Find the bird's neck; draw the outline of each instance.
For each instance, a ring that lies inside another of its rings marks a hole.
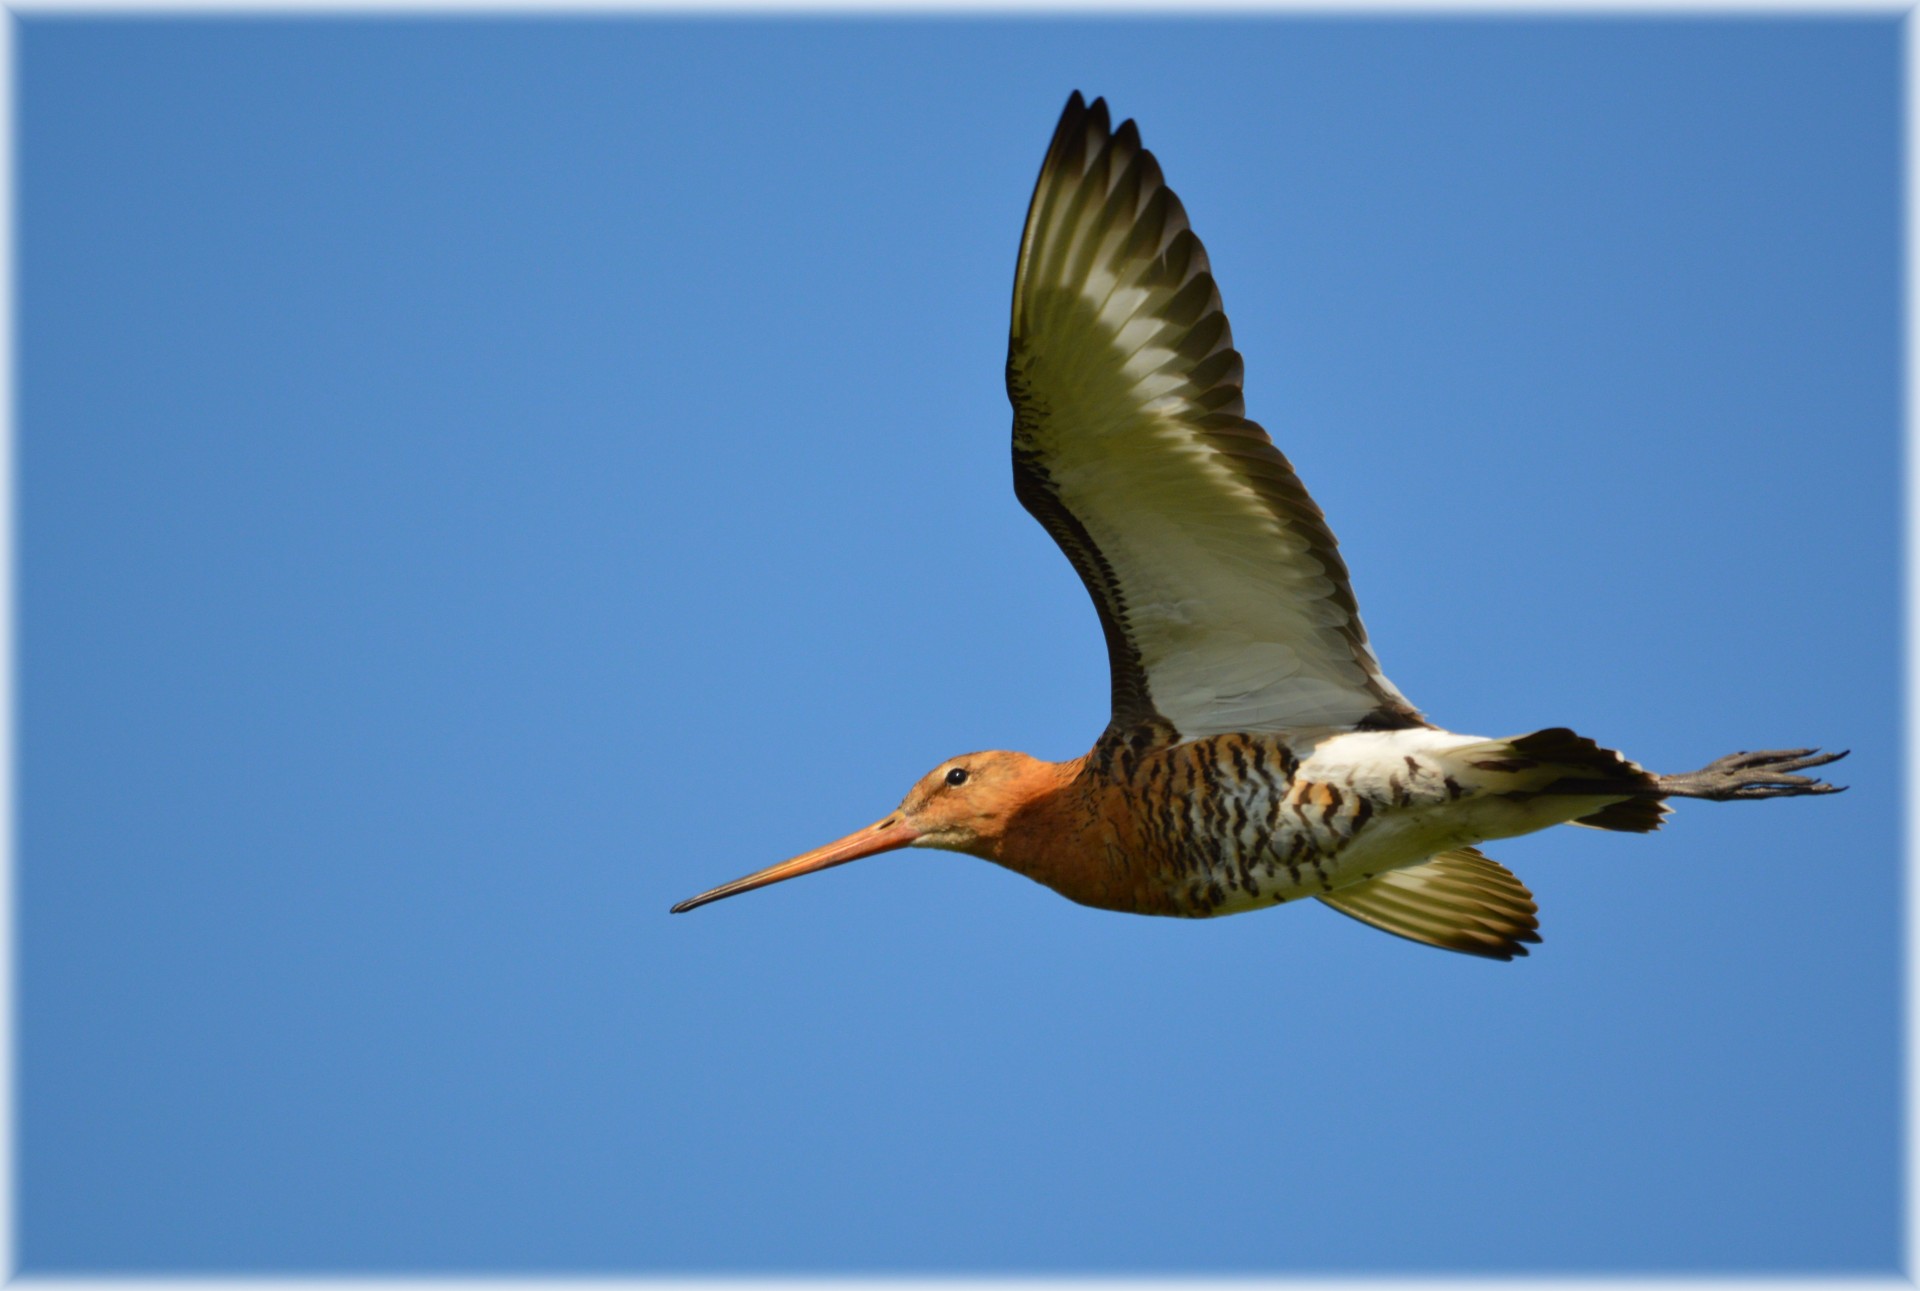
[[[1052,763],[1038,759],[1025,760],[1019,780],[1001,790],[1006,795],[999,831],[982,837],[964,851],[1024,873],[1030,873],[1029,858],[1048,849],[1061,830],[1063,820],[1071,816],[1070,805],[1085,758]]]
[[[1088,773],[1091,755],[1057,763],[1039,763],[1020,805],[1008,814],[1003,830],[976,854],[1035,880],[1076,901],[1111,908],[1132,908],[1133,900],[1131,876],[1117,873],[1110,844],[1115,836],[1109,820],[1108,784],[1104,777]]]

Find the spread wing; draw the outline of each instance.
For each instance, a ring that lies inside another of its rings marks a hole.
[[[1383,674],[1367,640],[1335,541],[1321,513],[1263,429],[1243,416],[1242,369],[1203,248],[1131,120],[1112,131],[1103,99],[1088,107],[1076,91],[1066,106],[1038,179],[1025,228],[1015,284],[1007,380],[1014,411],[1013,452],[1016,495],[1066,552],[1094,599],[1110,652],[1114,726],[1166,723],[1185,740],[1220,732],[1359,725],[1387,728],[1420,724],[1419,715]]]

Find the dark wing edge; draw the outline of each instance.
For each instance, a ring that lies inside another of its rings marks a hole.
[[[1091,112],[1077,88],[1069,95],[1037,177],[1024,226],[1013,290],[1013,320],[1005,380],[1015,415],[1012,452],[1014,492],[1018,501],[1055,541],[1081,579],[1094,604],[1108,650],[1111,685],[1111,728],[1168,725],[1152,704],[1140,652],[1122,626],[1125,615],[1125,591],[1080,520],[1065,506],[1037,451],[1023,445],[1032,443],[1034,425],[1045,412],[1033,399],[1021,375],[1023,294],[1031,253],[1049,197],[1065,179],[1084,175],[1089,151],[1097,153],[1109,130],[1105,101],[1096,100]]]

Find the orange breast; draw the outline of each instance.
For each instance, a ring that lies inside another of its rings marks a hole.
[[[1315,830],[1314,817],[1328,814],[1307,786],[1294,785],[1295,758],[1276,737],[1234,734],[1174,746],[1167,738],[1129,740],[1109,735],[1083,760],[1058,765],[1062,774],[1051,791],[1035,796],[1014,815],[992,858],[1077,902],[1106,909],[1152,914],[1204,916],[1285,899],[1275,892],[1310,890],[1315,862],[1344,841],[1336,833]]]

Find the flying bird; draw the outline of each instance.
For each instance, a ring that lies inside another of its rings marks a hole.
[[[674,912],[902,847],[964,852],[1023,874],[1082,904],[1117,911],[1192,918],[1233,914],[1310,897],[1376,928],[1436,947],[1507,961],[1539,941],[1537,907],[1520,880],[1475,845],[1567,823],[1633,833],[1657,829],[1673,798],[1740,800],[1838,792],[1837,787],[1797,773],[1846,756],[1807,748],[1732,754],[1689,774],[1659,775],[1563,727],[1503,739],[1457,734],[1432,725],[1387,678],[1370,644],[1333,534],[1286,458],[1243,409],[1241,365],[1205,251],[1131,119],[1112,129],[1105,101],[1073,94],[1059,120],[1031,200],[1016,267],[1006,381],[1013,409],[1012,458],[1015,495],[1060,546],[1093,597],[1111,669],[1111,721],[1088,754],[1062,763],[996,750],[942,761],[884,819],[845,838],[679,903]]]

